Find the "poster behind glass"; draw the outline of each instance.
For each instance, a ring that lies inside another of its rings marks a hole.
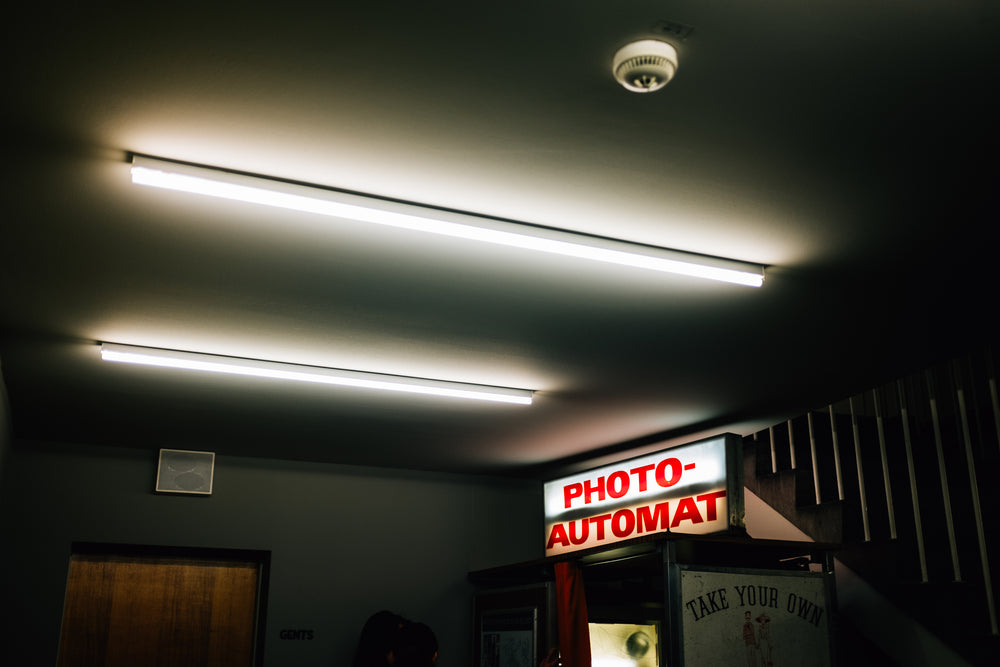
[[[536,647],[537,609],[533,608],[487,611],[482,614],[480,628],[480,667],[535,667]]]
[[[681,570],[681,613],[684,665],[729,665],[751,667],[831,667],[829,624],[830,620],[824,575],[817,573],[739,570],[726,571],[683,566]]]

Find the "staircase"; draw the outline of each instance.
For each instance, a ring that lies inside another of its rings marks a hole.
[[[997,364],[988,350],[934,367],[782,422],[745,438],[745,485],[814,540],[842,545],[837,558],[972,665],[1000,665],[1000,642],[996,606],[1000,568],[1000,405],[998,401]],[[856,632],[875,644],[911,641],[908,637],[879,637],[878,628],[851,627],[851,618],[844,613],[845,637]]]

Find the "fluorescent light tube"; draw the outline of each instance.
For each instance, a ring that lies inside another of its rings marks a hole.
[[[533,392],[529,390],[347,370],[318,367],[155,348],[108,343],[101,343],[102,360],[137,364],[286,380],[448,397],[528,405],[532,403]]]
[[[133,183],[347,219],[409,229],[572,257],[755,287],[763,285],[763,269],[760,265],[542,227],[346,193],[317,186],[303,185],[200,166],[135,155],[131,171]]]

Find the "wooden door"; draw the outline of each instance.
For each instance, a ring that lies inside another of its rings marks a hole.
[[[106,666],[205,667],[253,667],[255,660],[257,612],[262,563],[258,560],[251,560],[173,556],[78,553],[71,556],[58,662],[58,667]]]

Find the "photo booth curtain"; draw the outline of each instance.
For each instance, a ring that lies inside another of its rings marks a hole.
[[[555,566],[558,635],[562,667],[591,667],[591,656],[587,607],[582,574],[578,565],[574,562],[557,562]]]

